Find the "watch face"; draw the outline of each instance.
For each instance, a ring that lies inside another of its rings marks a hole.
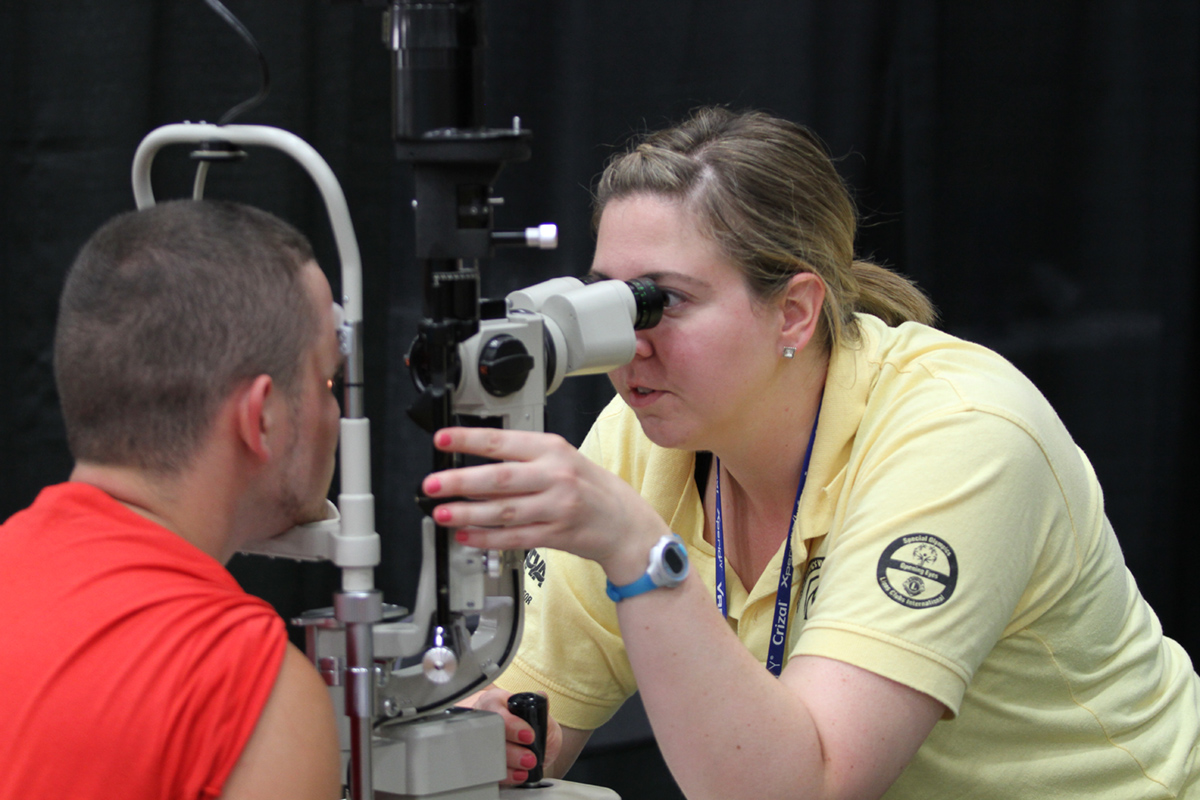
[[[673,543],[665,548],[663,552],[663,563],[670,575],[674,576],[678,576],[685,570],[687,563],[686,559],[682,552],[683,546]]]
[[[674,534],[663,536],[650,552],[649,565],[647,571],[638,581],[622,586],[616,586],[608,581],[606,587],[607,596],[615,602],[639,595],[659,587],[670,588],[678,586],[687,578],[689,565],[686,547]]]

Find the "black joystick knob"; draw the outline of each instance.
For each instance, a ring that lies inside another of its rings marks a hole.
[[[528,771],[528,777],[522,787],[533,787],[541,783],[543,775],[546,736],[548,724],[548,699],[537,693],[525,692],[512,695],[508,701],[508,708],[510,712],[528,722],[533,727],[534,741],[528,746],[537,758],[537,765]]]

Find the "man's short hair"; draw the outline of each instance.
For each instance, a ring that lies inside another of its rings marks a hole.
[[[266,373],[285,394],[295,387],[304,353],[314,339],[318,320],[301,277],[301,267],[314,258],[310,243],[296,229],[267,212],[236,203],[183,200],[123,214],[107,222],[84,245],[68,273],[61,299],[55,341],[55,375],[70,448],[75,460],[171,473],[187,465],[211,425],[220,406],[240,383]]]

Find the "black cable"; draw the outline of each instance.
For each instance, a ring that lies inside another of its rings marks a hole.
[[[218,0],[205,0],[206,4],[232,27],[254,51],[260,65],[261,84],[257,93],[252,97],[236,105],[226,112],[218,121],[217,125],[225,125],[232,121],[243,113],[260,104],[268,95],[270,88],[270,81],[268,65],[264,55],[255,39],[248,29]]]

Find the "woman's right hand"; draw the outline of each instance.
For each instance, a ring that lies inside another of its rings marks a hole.
[[[440,450],[481,456],[498,462],[434,473],[426,478],[421,488],[431,498],[471,498],[450,500],[436,507],[432,516],[439,525],[456,529],[459,541],[475,548],[504,550],[546,547],[565,551],[597,562],[617,585],[635,581],[644,573],[650,548],[669,530],[657,513],[623,480],[589,460],[562,438],[551,434],[484,428],[446,428],[435,433],[434,444]]]

